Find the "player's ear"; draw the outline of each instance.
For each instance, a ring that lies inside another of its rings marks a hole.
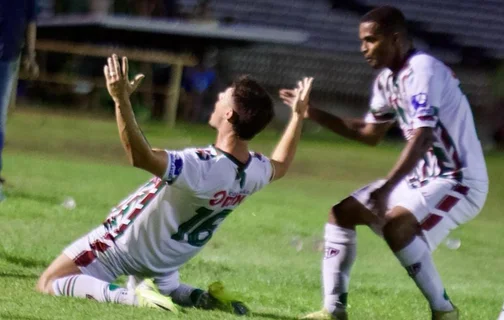
[[[239,117],[237,112],[230,108],[230,109],[226,111],[225,115],[226,119],[227,120],[231,123],[235,123],[237,122]]]

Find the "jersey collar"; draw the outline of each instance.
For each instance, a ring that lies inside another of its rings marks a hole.
[[[221,153],[238,167],[239,170],[245,170],[248,166],[250,163],[252,159],[252,157],[249,153],[249,157],[246,163],[240,162],[239,160],[229,153],[226,152],[218,148],[214,145],[211,146],[217,151]]]
[[[240,188],[243,188],[245,184],[246,176],[246,175],[245,171],[251,162],[252,160],[252,154],[251,156],[249,152],[249,157],[246,163],[241,162],[232,155],[218,148],[214,145],[211,146],[217,151],[223,154],[223,155],[237,166],[236,179],[240,181]]]

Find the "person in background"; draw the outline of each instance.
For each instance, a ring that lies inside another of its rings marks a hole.
[[[182,79],[182,86],[186,94],[186,101],[183,112],[183,117],[185,121],[194,122],[198,122],[204,120],[208,115],[205,100],[208,94],[211,94],[211,89],[216,85],[217,79],[216,67],[218,50],[214,48],[211,48],[206,51],[199,60],[201,60],[196,67],[185,67]]]
[[[36,23],[36,0],[19,0],[15,1],[7,0],[0,0],[0,201],[4,201],[3,185],[5,181],[2,176],[2,153],[4,145],[4,140],[7,112],[10,103],[13,99],[20,61],[24,72],[31,78],[38,77],[38,66],[35,59]],[[21,59],[21,51],[23,51]]]

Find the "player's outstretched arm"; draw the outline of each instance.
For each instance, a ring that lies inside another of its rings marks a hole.
[[[377,145],[382,139],[390,127],[391,123],[366,123],[363,119],[341,118],[332,114],[316,108],[311,103],[304,116],[316,122],[322,126],[346,138],[354,140],[373,146]],[[282,89],[280,92],[280,96],[286,104],[290,104],[294,98],[295,89]]]
[[[391,125],[391,123],[366,123],[363,119],[341,118],[319,109],[311,107],[308,110],[308,117],[324,127],[346,138],[352,139],[371,146],[376,146],[381,141]]]
[[[283,135],[270,158],[274,169],[274,174],[271,181],[281,179],[285,175],[293,160],[301,134],[304,115],[308,107],[309,96],[312,86],[313,78],[305,78],[301,81],[299,81],[297,88],[293,90],[293,99],[287,103],[292,109],[292,113],[291,118]]]
[[[152,149],[139,127],[136,121],[129,97],[140,84],[144,77],[142,74],[136,75],[132,81],[129,81],[128,72],[128,60],[124,56],[122,60],[122,69],[117,56],[116,54],[108,58],[108,62],[104,69],[104,74],[106,81],[108,91],[115,103],[116,119],[122,144],[128,157],[130,163],[134,166],[145,170],[159,177],[163,177],[166,171],[168,159],[165,151]]]

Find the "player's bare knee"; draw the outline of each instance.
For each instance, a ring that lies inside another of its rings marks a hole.
[[[342,227],[349,228],[353,228],[356,224],[352,217],[352,211],[355,212],[352,208],[351,202],[346,199],[333,206],[329,211],[328,222]]]
[[[53,283],[53,279],[50,278],[52,277],[47,276],[46,273],[43,273],[38,280],[36,286],[36,290],[41,293],[46,294],[53,294],[52,283]]]
[[[362,204],[352,197],[348,197],[339,203],[333,206],[330,211],[329,214],[328,222],[346,228],[350,229],[354,229],[358,225],[369,225],[377,222],[377,217]]]
[[[391,249],[395,252],[400,250],[407,246],[414,238],[418,233],[419,226],[416,220],[408,216],[396,216],[388,219],[387,223],[383,226],[383,233],[384,237],[388,244]]]

